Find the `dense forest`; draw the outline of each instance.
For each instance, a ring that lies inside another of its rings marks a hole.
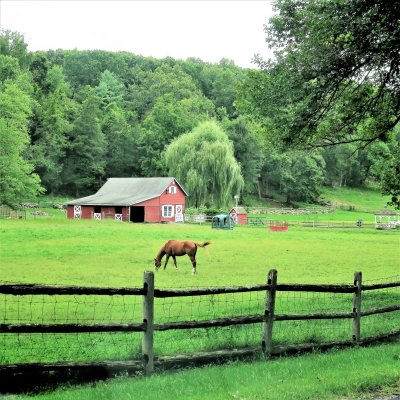
[[[242,69],[229,60],[223,59],[216,65],[198,59],[176,60],[172,58],[154,59],[123,52],[63,50],[52,50],[45,52],[29,52],[24,37],[17,32],[1,31],[0,42],[0,203],[15,206],[43,194],[77,197],[93,193],[110,177],[175,176],[188,192],[190,205],[196,207],[200,205],[222,207],[231,204],[234,194],[240,194],[243,203],[255,197],[277,199],[288,204],[295,202],[316,202],[321,185],[358,187],[372,183],[380,185],[385,193],[395,195],[396,165],[399,132],[397,122],[387,128],[383,138],[332,141],[328,133],[334,132],[344,119],[344,110],[363,106],[353,98],[337,99],[331,113],[319,119],[319,139],[326,137],[324,142],[296,140],[292,130],[302,117],[305,122],[304,110],[310,110],[315,101],[288,69],[282,71],[279,61],[273,65],[258,59],[258,68]],[[379,113],[364,114],[358,125],[344,127],[359,133],[381,123],[380,119],[393,120],[393,115],[382,115],[382,110],[388,111],[387,98]],[[363,92],[356,97],[370,100],[382,88],[357,80]],[[291,98],[292,104],[282,104],[284,98]],[[276,29],[281,26],[277,18]],[[305,105],[305,98],[312,103]]]

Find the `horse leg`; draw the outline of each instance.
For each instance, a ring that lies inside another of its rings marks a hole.
[[[169,256],[167,253],[165,262],[164,267],[164,271],[166,268],[167,264],[169,260],[170,254]]]
[[[176,258],[173,254],[172,258],[173,256],[173,259],[176,271],[178,271],[178,267],[176,262]]]
[[[196,271],[196,261],[195,256],[189,256],[192,263],[192,274],[195,275]]]

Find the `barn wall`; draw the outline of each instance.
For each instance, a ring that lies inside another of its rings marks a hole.
[[[175,216],[171,218],[162,217],[162,205],[171,205],[175,207],[177,205],[183,205],[183,214],[185,211],[185,203],[186,197],[183,191],[179,187],[178,185],[173,185],[171,186],[176,186],[176,193],[172,194],[168,193],[168,188],[162,193],[160,197],[156,198],[140,203],[135,204],[134,206],[145,206],[145,222],[157,223],[162,222],[171,222],[175,221]]]
[[[132,208],[136,206],[141,206],[145,207],[145,212],[144,221],[146,222],[153,223],[157,223],[161,221],[161,212],[159,198],[155,198],[144,202],[138,203],[134,205],[132,205]]]
[[[145,222],[149,222],[158,223],[161,221],[161,211],[159,206],[146,206],[145,209]]]
[[[123,217],[122,216],[123,220],[124,221],[128,221],[129,223],[129,207],[123,207],[122,211]]]
[[[91,219],[93,216],[94,208],[91,206],[81,206],[81,219]],[[74,205],[68,205],[67,210],[67,218],[72,219],[74,219]]]
[[[186,205],[186,197],[184,193],[180,188],[179,186],[174,183],[172,183],[168,186],[175,186],[176,188],[176,192],[177,193],[173,194],[168,193],[168,188],[164,191],[160,197],[160,213],[161,221],[165,221],[169,222],[171,221],[175,221],[175,216],[171,218],[168,218],[162,217],[162,206],[165,205],[171,205],[175,207],[177,205],[182,205],[183,207],[182,213],[184,214],[185,213]]]
[[[93,206],[82,206],[81,209],[82,210],[81,215],[81,219],[91,219],[93,218],[94,208]]]
[[[101,206],[101,210],[102,218],[115,219],[115,206]],[[93,219],[94,206],[81,206],[81,219]],[[67,210],[67,219],[74,219],[74,205],[68,205]],[[123,221],[129,221],[129,207],[123,207],[122,210],[123,217]]]
[[[68,205],[67,208],[67,218],[69,219],[73,219],[74,217],[74,207],[72,205]]]

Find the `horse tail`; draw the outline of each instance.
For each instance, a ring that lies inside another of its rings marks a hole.
[[[210,241],[206,241],[202,243],[196,243],[195,242],[196,246],[203,248],[206,247],[206,246],[211,244],[211,243]]]

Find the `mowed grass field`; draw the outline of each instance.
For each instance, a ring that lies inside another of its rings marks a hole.
[[[153,260],[161,246],[169,239],[203,241],[209,240],[213,243],[205,249],[199,249],[197,255],[198,273],[192,277],[189,257],[178,258],[179,273],[174,272],[172,258],[165,272],[161,269],[155,274],[156,287],[220,286],[261,284],[266,281],[269,268],[277,269],[279,282],[308,283],[352,283],[354,271],[362,271],[367,281],[399,274],[399,252],[400,236],[398,231],[379,231],[372,229],[322,229],[290,227],[288,232],[269,232],[267,228],[246,226],[227,231],[211,229],[210,225],[168,224],[130,224],[111,221],[69,220],[62,218],[48,218],[31,220],[2,220],[0,229],[1,253],[0,280],[27,283],[66,284],[115,287],[122,286],[134,287],[142,286],[143,270],[153,270]]]
[[[377,211],[385,207],[386,202],[390,201],[390,196],[383,196],[378,188],[351,188],[343,187],[339,189],[325,187],[321,189],[321,198],[330,201],[332,205],[343,205],[352,206],[358,209]]]
[[[155,287],[172,288],[265,284],[269,269],[277,269],[279,283],[352,283],[354,271],[362,271],[365,283],[373,283],[399,275],[400,236],[398,231],[377,231],[371,228],[351,229],[321,229],[290,227],[288,232],[270,232],[264,227],[236,227],[231,231],[212,230],[210,225],[168,224],[129,224],[112,221],[88,221],[68,220],[56,211],[54,216],[23,220],[2,220],[0,228],[1,253],[0,282],[57,284],[110,287],[141,287],[144,270],[153,270],[153,259],[163,243],[170,239],[202,241],[209,240],[213,243],[205,249],[199,249],[197,255],[198,273],[193,277],[189,257],[178,257],[179,272],[174,270],[172,259],[166,269],[155,272]],[[93,335],[75,337],[61,336],[39,337],[36,342],[33,336],[3,339],[3,362],[75,360],[130,359],[140,355],[140,334]],[[265,362],[217,367],[216,374],[230,375],[243,374],[249,380],[256,379],[285,380],[283,370],[302,368],[303,363],[315,366],[313,374],[298,379],[312,379],[310,391],[289,398],[327,398],[338,391],[344,393],[394,383],[399,375],[396,371],[396,355],[399,351],[398,345],[382,346],[380,363],[369,366],[368,357],[376,357],[378,350],[368,349],[359,353],[350,349],[350,360],[363,364],[365,378],[355,378],[346,385],[336,385],[325,375],[318,376],[317,371],[327,363],[331,356],[301,361],[301,357],[282,362],[285,366],[273,373],[264,370]],[[52,298],[48,307],[38,301],[34,306],[31,295],[26,304],[22,301],[11,306],[7,321],[27,318],[30,322],[55,323],[83,321],[87,323],[141,321],[141,297],[129,300],[88,300],[86,305],[74,296],[75,303]],[[202,369],[199,374],[189,371],[179,374],[179,385],[173,390],[174,377],[164,376],[134,382],[120,380],[99,386],[99,390],[84,389],[85,393],[70,391],[53,394],[62,398],[120,398],[121,393],[130,393],[129,397],[138,398],[136,390],[155,390],[160,384],[176,398],[176,390],[185,392],[185,398],[202,398],[199,388],[208,382],[211,398],[263,398],[267,394],[260,384],[249,384],[248,389],[241,389],[232,382],[222,386],[220,381]],[[255,324],[233,329],[227,328],[162,332],[155,334],[155,354],[174,354],[258,344],[260,340],[260,325]],[[156,305],[157,322],[262,313],[265,293],[249,296],[229,296],[181,303],[165,302]],[[307,321],[290,321],[275,327],[275,344],[285,344],[351,338],[351,320],[333,324],[327,319],[307,325]],[[284,297],[276,303],[279,312],[351,311],[351,296],[337,297],[305,294]],[[396,320],[384,314],[376,319],[369,318],[362,331],[364,335],[392,329]],[[387,291],[376,296],[366,296],[364,304],[368,307],[379,307],[398,301],[398,293]],[[185,378],[194,381],[193,390],[186,391]],[[326,379],[325,389],[320,392],[320,378]],[[373,380],[366,378],[375,374],[379,377]],[[338,365],[345,360],[339,355]],[[246,388],[246,378],[241,384]]]

